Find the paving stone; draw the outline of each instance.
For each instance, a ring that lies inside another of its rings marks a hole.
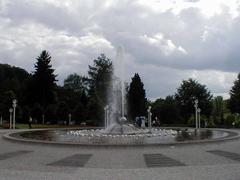
[[[216,150],[212,150],[210,151],[206,151],[208,152],[216,155],[225,157],[232,160],[239,161],[240,163],[240,154],[236,153],[228,152],[229,151]]]
[[[0,154],[0,160],[4,160],[10,158],[22,155],[24,154],[34,152],[32,151],[25,150],[21,150],[19,151],[4,153]]]
[[[163,167],[180,166],[185,166],[185,164],[181,162],[166,156],[162,154],[144,154],[145,164],[146,162],[147,167]]]
[[[70,156],[55,162],[49,164],[47,165],[54,166],[62,166],[79,167],[84,167],[84,165],[88,162],[92,155],[93,154],[76,154],[71,156]]]

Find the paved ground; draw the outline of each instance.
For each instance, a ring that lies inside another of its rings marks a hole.
[[[193,145],[167,146],[117,147],[100,147],[64,146],[20,143],[8,141],[2,138],[0,138],[0,180],[25,180],[32,179],[36,180],[49,179],[57,180],[76,179],[107,179],[111,180],[116,179],[154,179],[159,180],[159,179],[195,180],[240,180],[240,139],[217,143],[199,144]],[[1,136],[9,131],[4,130],[0,130],[0,136]]]

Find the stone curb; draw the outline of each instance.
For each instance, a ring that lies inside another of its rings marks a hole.
[[[199,144],[212,143],[218,143],[226,141],[233,140],[240,138],[240,133],[236,131],[232,130],[220,129],[215,129],[213,130],[218,130],[230,133],[230,135],[226,137],[212,140],[199,140],[183,142],[166,143],[152,144],[104,144],[85,144],[69,142],[64,142],[41,140],[28,139],[13,137],[14,134],[23,133],[21,132],[37,131],[41,131],[50,130],[48,129],[34,129],[29,130],[21,130],[17,132],[11,132],[3,135],[2,137],[7,140],[15,142],[19,142],[31,144],[39,144],[52,145],[69,146],[73,146],[92,147],[139,147],[144,146],[148,147],[155,146],[170,146],[189,145]],[[49,129],[52,130],[59,130],[59,128],[55,128],[53,129]],[[60,129],[63,130],[65,129]]]

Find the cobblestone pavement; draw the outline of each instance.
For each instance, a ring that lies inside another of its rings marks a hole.
[[[240,180],[240,139],[221,142],[199,144],[168,146],[161,146],[113,147],[94,147],[74,146],[52,145],[35,144],[27,143],[13,142],[6,140],[1,137],[0,140],[0,180],[23,180],[32,179],[36,180],[49,179],[55,179],[59,180],[64,179],[124,179],[166,179],[170,180],[174,179],[181,180]],[[0,136],[8,132],[8,130],[0,130]]]

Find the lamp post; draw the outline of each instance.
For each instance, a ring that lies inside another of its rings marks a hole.
[[[70,112],[68,116],[69,120],[68,118],[69,122],[68,125],[72,124],[71,123],[71,118],[72,116]]]
[[[42,114],[42,124],[45,124],[45,116],[46,115]]]
[[[12,129],[12,115],[13,109],[11,108],[9,110],[10,116],[9,117],[10,119],[9,124],[10,122],[9,129]]]
[[[148,113],[148,127],[150,130],[152,125],[151,124],[151,117],[152,115],[151,110],[151,106],[149,106],[147,111]]]
[[[107,104],[104,108],[105,116],[104,115],[105,119],[104,125],[106,129],[107,125],[108,127],[108,108],[109,108]]]
[[[198,108],[198,117],[199,129],[201,128],[201,120],[200,116],[201,110],[202,109]]]
[[[16,113],[17,101],[15,98],[13,101],[13,129],[15,129],[16,120],[15,117]]]
[[[195,119],[196,131],[198,127],[197,118],[198,120],[198,99],[195,99],[194,103],[195,111]]]

